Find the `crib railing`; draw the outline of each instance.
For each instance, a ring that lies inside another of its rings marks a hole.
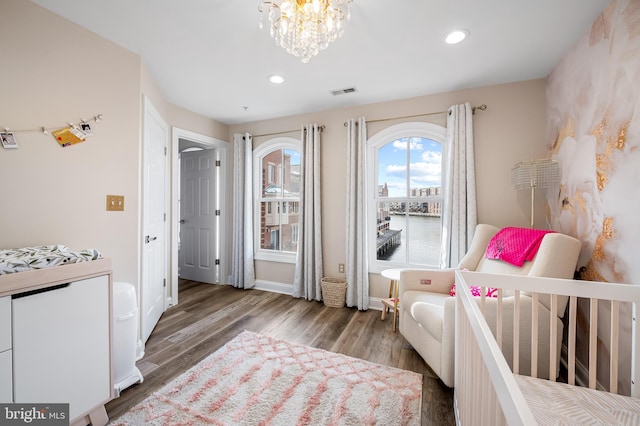
[[[484,424],[498,425],[537,424],[495,339],[476,302],[471,295],[467,285],[460,277],[456,277],[457,299],[455,326],[455,379],[454,398],[457,423],[461,425]]]
[[[638,384],[640,362],[635,354],[640,353],[637,336],[636,303],[640,301],[640,286],[620,284],[488,274],[465,271],[456,271],[457,300],[456,321],[456,368],[455,375],[456,413],[461,424],[535,424],[532,415],[512,374],[519,374],[520,343],[519,328],[521,301],[525,296],[521,293],[528,292],[531,296],[531,375],[537,378],[538,352],[538,329],[540,300],[544,297],[548,298],[549,311],[549,372],[556,371],[551,367],[557,365],[558,322],[555,317],[560,297],[568,297],[568,324],[567,367],[569,384],[575,385],[577,298],[590,298],[588,387],[596,388],[598,310],[599,300],[609,301],[611,309],[610,341],[609,390],[616,393],[618,381],[618,332],[620,321],[620,302],[633,302],[632,335],[631,395],[638,397],[640,392]],[[512,371],[502,353],[503,301],[505,293],[514,296],[513,311],[514,325]],[[498,288],[497,310],[495,328],[495,338],[483,314],[488,303],[484,288],[479,298],[472,297],[468,288],[472,286]],[[555,374],[549,374],[549,380],[555,380]]]

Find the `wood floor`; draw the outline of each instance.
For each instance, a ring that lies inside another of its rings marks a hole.
[[[145,380],[123,391],[120,397],[107,404],[106,408],[110,419],[115,419],[156,390],[222,346],[244,330],[339,353],[423,374],[422,425],[455,425],[453,410],[453,390],[446,387],[434,374],[415,351],[403,338],[399,332],[393,333],[389,314],[385,321],[380,320],[380,311],[371,310],[364,312],[349,308],[329,308],[318,302],[295,299],[290,296],[256,290],[242,290],[224,285],[212,285],[182,280],[179,284],[179,303],[165,312],[147,342],[144,356],[137,364]]]

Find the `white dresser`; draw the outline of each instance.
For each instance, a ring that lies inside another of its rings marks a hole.
[[[12,350],[11,327],[11,296],[0,297],[0,402],[13,402],[12,391],[13,387],[12,374]]]
[[[0,401],[20,403],[69,403],[70,425],[105,425],[108,421],[104,404],[113,398],[112,358],[111,348],[112,336],[112,274],[108,258],[92,261],[0,276]]]

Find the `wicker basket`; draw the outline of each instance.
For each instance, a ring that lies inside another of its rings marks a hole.
[[[325,306],[330,307],[339,308],[344,307],[347,285],[347,280],[340,278],[324,277],[321,281],[322,297]]]

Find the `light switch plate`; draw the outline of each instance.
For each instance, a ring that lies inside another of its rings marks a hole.
[[[124,211],[124,196],[122,195],[107,195],[106,198],[106,210],[109,211]]]

